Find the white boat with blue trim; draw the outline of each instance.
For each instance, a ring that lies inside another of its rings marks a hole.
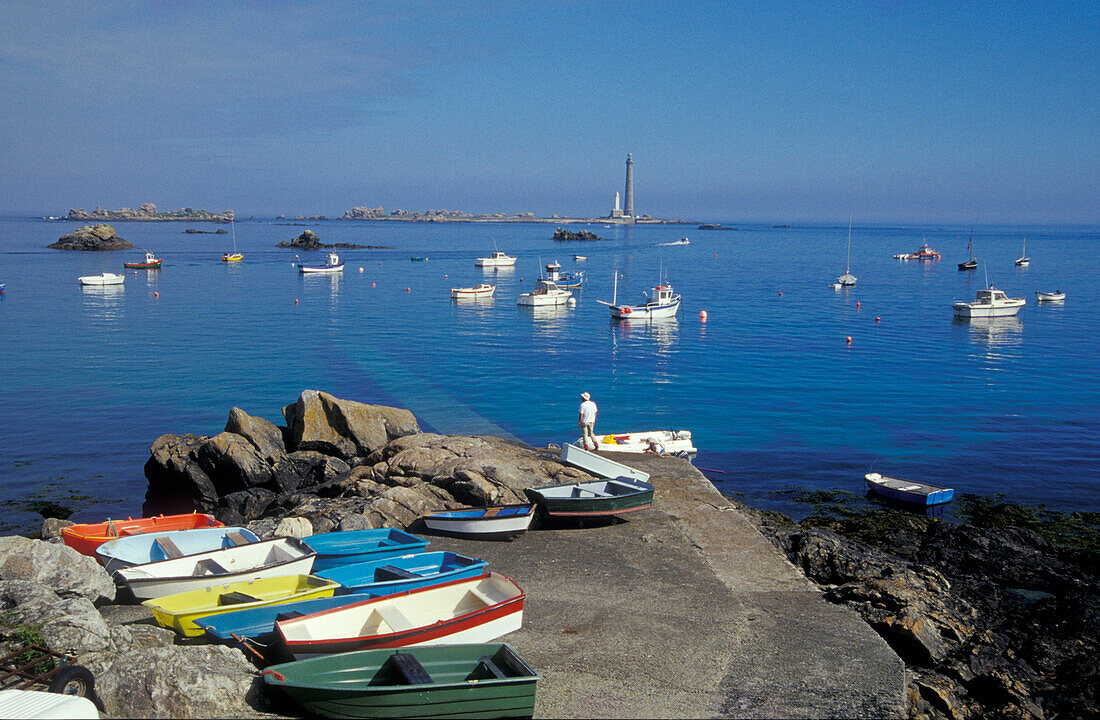
[[[312,266],[301,264],[297,265],[300,274],[321,274],[343,272],[344,264],[336,253],[330,253],[327,258],[325,264],[317,266]]]
[[[616,268],[614,281],[613,298],[611,302],[596,300],[598,302],[609,306],[612,318],[622,320],[639,320],[643,321],[675,317],[680,307],[681,301],[681,295],[675,294],[671,285],[666,280],[652,289],[653,295],[645,293],[646,303],[639,305],[621,305],[617,303],[617,287],[619,274]]]

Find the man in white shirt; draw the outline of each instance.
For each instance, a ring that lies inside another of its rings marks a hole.
[[[592,451],[598,449],[598,441],[594,434],[594,424],[596,419],[597,409],[596,404],[592,401],[588,392],[583,392],[581,395],[582,402],[579,409],[578,425],[582,427],[582,442],[585,449],[589,449],[588,440],[592,439]]]

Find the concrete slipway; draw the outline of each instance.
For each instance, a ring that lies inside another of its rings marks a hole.
[[[506,638],[541,674],[535,717],[559,718],[678,717],[904,717],[906,673],[902,661],[853,611],[829,603],[692,465],[678,458],[607,453],[617,461],[649,472],[657,490],[652,508],[625,516],[628,520],[602,524],[543,526],[511,542],[474,541],[432,536],[431,549],[450,549],[489,560],[491,568],[512,577],[526,592],[524,627]]]

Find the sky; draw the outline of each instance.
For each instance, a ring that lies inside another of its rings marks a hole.
[[[835,222],[854,215],[858,222],[1100,223],[1100,3],[1094,2],[574,2],[56,2],[3,1],[0,13],[0,210],[60,215],[72,208],[190,207],[248,215],[340,215],[352,206],[595,217],[608,214],[624,181],[627,152],[635,159],[635,212],[702,221]]]

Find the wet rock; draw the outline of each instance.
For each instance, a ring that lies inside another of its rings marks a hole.
[[[50,541],[54,540],[61,541],[61,529],[75,524],[71,521],[57,518],[46,518],[43,523],[40,533],[40,539]]]
[[[48,587],[64,598],[75,597],[86,598],[95,603],[111,602],[115,596],[115,587],[113,583],[96,561],[79,553],[65,545],[13,536],[0,537],[0,580],[18,580],[32,582]]]
[[[148,481],[144,511],[149,514],[188,512],[192,510],[205,511],[213,509],[217,504],[219,496],[213,481],[196,461],[197,450],[208,438],[187,434],[182,436],[167,434],[158,438],[150,448],[151,456],[144,466],[144,473]]]

